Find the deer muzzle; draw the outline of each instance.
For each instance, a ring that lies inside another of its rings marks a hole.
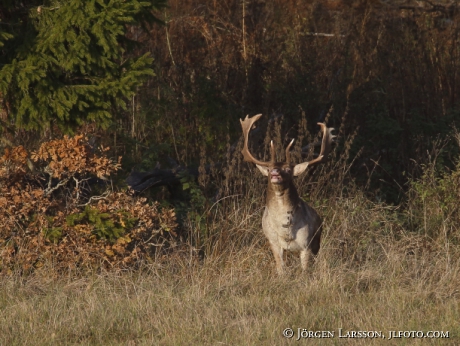
[[[281,184],[283,181],[283,179],[280,173],[279,169],[273,169],[270,171],[270,175],[271,183],[276,184]]]

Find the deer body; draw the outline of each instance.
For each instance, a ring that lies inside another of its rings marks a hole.
[[[253,162],[264,176],[268,178],[268,184],[266,205],[262,220],[262,229],[270,244],[275,260],[278,273],[282,274],[284,270],[284,263],[283,254],[285,250],[289,251],[300,252],[302,270],[307,270],[310,254],[316,255],[320,248],[321,228],[322,220],[314,209],[306,204],[299,196],[297,190],[294,185],[293,178],[303,173],[309,165],[324,162],[330,150],[330,146],[334,137],[331,133],[332,128],[326,128],[325,124],[320,124],[323,130],[323,138],[320,156],[314,160],[296,165],[290,163],[289,149],[293,142],[292,140],[286,150],[286,162],[274,162],[274,150],[273,143],[271,143],[271,153],[272,158],[270,162],[259,161],[252,156],[248,149],[247,143],[250,129],[256,120],[260,119],[260,114],[240,122],[246,139],[242,152],[246,161]]]
[[[298,204],[288,207],[284,203],[284,196],[276,196],[276,200],[271,200],[269,204],[267,203],[262,219],[262,225],[263,231],[270,244],[276,263],[278,272],[282,273],[284,269],[283,251],[287,251],[300,252],[302,269],[306,270],[309,262],[310,252],[316,255],[320,249],[321,225],[322,221],[314,209],[309,206],[299,198]]]

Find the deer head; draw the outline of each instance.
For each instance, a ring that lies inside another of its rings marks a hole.
[[[251,154],[248,148],[248,144],[249,134],[255,122],[261,118],[262,114],[258,114],[249,119],[247,115],[244,121],[240,119],[241,124],[244,136],[244,145],[242,152],[245,161],[255,163],[257,167],[263,175],[269,177],[269,185],[273,185],[277,189],[286,189],[292,182],[292,178],[300,175],[310,166],[325,162],[329,153],[330,153],[333,140],[336,136],[332,135],[333,128],[327,128],[324,123],[318,123],[321,127],[323,135],[321,146],[321,150],[319,156],[313,160],[294,165],[290,160],[290,149],[294,141],[294,139],[290,142],[286,149],[285,160],[284,162],[275,162],[275,153],[273,141],[270,142],[271,161],[259,161]]]

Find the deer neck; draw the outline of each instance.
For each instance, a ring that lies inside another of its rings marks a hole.
[[[293,212],[296,208],[300,202],[300,198],[294,186],[292,180],[286,184],[273,184],[269,182],[267,193],[267,207],[270,209],[274,209],[278,210],[282,212]]]

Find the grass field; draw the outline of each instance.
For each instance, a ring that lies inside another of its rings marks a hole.
[[[201,260],[184,250],[162,258],[138,271],[110,273],[53,275],[52,268],[27,277],[13,275],[2,278],[0,285],[0,345],[286,345],[290,344],[349,345],[438,345],[460,345],[460,250],[441,234],[436,238],[403,230],[396,217],[394,208],[372,204],[363,197],[338,199],[318,208],[325,218],[323,246],[319,256],[306,275],[301,273],[298,256],[288,255],[288,273],[281,278],[276,275],[272,255],[259,228],[260,213],[249,214],[245,221],[223,230],[215,248],[221,249]],[[447,331],[450,338],[390,338],[389,331]],[[298,328],[333,333],[334,338],[298,339]],[[354,331],[371,331],[382,334],[386,338],[339,338],[339,327],[343,337]],[[285,338],[282,331],[291,327],[294,332],[293,338]]]
[[[437,173],[435,161],[423,166],[424,174],[420,179],[410,182],[400,205],[394,206],[381,203],[346,179],[348,165],[345,157],[318,171],[313,185],[310,178],[297,180],[297,187],[308,203],[314,206],[323,219],[322,247],[316,260],[305,274],[301,272],[298,255],[287,254],[287,274],[281,277],[276,274],[273,257],[261,230],[264,181],[258,175],[236,175],[221,199],[199,214],[198,204],[188,223],[184,223],[189,235],[170,251],[158,253],[157,258],[135,270],[120,271],[58,272],[50,262],[27,275],[11,272],[2,276],[0,282],[0,345],[292,345],[296,344],[337,345],[460,345],[460,210],[458,206],[460,195],[460,165],[454,170]],[[282,335],[287,327],[294,333],[290,339]],[[303,338],[306,336],[331,336],[327,338]],[[442,338],[427,337],[431,331]],[[374,337],[360,338],[365,332]],[[417,337],[406,337],[412,332]]]

